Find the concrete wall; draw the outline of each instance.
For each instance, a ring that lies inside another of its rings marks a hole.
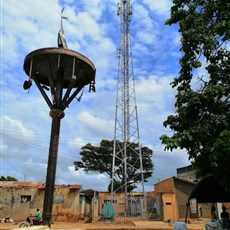
[[[176,204],[177,206],[178,218],[184,220],[186,216],[186,212],[188,200],[189,196],[191,193],[195,185],[196,184],[189,183],[182,180],[174,180],[175,192],[177,204]],[[198,217],[198,216],[199,215],[195,216]]]
[[[194,182],[175,177],[172,177],[158,183],[154,185],[156,193],[162,194],[163,211],[163,220],[166,221],[175,221],[184,220],[186,215],[186,210],[187,206],[186,206],[190,194],[195,185],[195,183]]]
[[[174,193],[164,193],[163,195],[162,193],[163,210],[163,221],[178,221],[178,214],[176,202],[176,198]]]
[[[174,193],[174,186],[173,177],[169,178],[163,181],[159,182],[154,185],[155,192],[158,193]]]
[[[38,196],[37,189],[32,189],[28,190],[27,188],[9,188],[3,189],[5,188],[0,188],[0,192],[1,196],[0,203],[1,208],[0,213],[0,218],[4,218],[8,216],[11,216],[15,221],[22,220],[23,220],[32,213],[35,214],[37,208],[42,208],[43,200],[40,203],[40,199]],[[29,196],[31,199],[31,201],[26,201],[26,196],[29,200]]]
[[[0,192],[1,196],[0,203],[0,219],[10,216],[16,221],[20,221],[25,220],[27,216],[36,214],[36,209],[39,208],[42,212],[43,206],[45,188],[38,188],[18,187],[14,188],[4,187],[0,187]],[[66,187],[55,188],[54,197],[53,210],[52,214],[54,221],[77,221],[80,217],[80,200],[79,189],[73,189]]]
[[[81,210],[80,203],[80,199],[79,190],[64,188],[57,188],[59,189],[55,189],[54,197],[58,198],[56,203],[54,198],[54,200],[53,211],[53,219],[56,221],[68,221],[72,222],[77,221],[80,217]],[[63,197],[63,201],[62,203],[58,203],[60,202]],[[59,197],[60,200],[58,200]]]
[[[190,166],[180,167],[182,168],[177,168],[177,177],[178,177],[188,180],[193,181],[197,181],[196,170],[194,166],[195,165],[188,165]]]

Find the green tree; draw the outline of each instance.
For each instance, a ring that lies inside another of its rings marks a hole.
[[[113,184],[113,192],[120,193],[123,191],[123,187],[125,186],[122,186],[122,182],[117,180],[115,180]],[[108,187],[108,191],[111,192],[111,182]],[[127,187],[127,191],[131,191],[130,187],[129,190]]]
[[[13,177],[9,176],[6,177],[2,176],[0,177],[0,181],[17,181],[17,179]]]
[[[230,1],[218,0],[213,1],[205,0],[174,0],[171,9],[171,17],[166,21],[166,25],[178,24],[181,35],[181,48],[182,56],[179,61],[181,68],[178,76],[172,81],[172,87],[177,89],[176,100],[176,114],[168,116],[164,124],[165,127],[169,127],[173,132],[171,136],[165,135],[161,136],[162,143],[166,145],[166,149],[171,150],[178,148],[184,149],[188,152],[190,160],[197,166],[198,176],[204,176],[208,174],[215,174],[219,179],[221,184],[230,190],[230,172],[229,168],[230,162],[230,71],[230,53],[229,49],[230,45]]]
[[[74,163],[76,171],[80,168],[82,168],[87,172],[91,171],[95,172],[104,173],[108,174],[111,179],[112,177],[112,169],[113,149],[114,141],[102,140],[99,146],[93,146],[89,143],[82,147],[80,153],[81,157],[81,161],[75,161]],[[131,190],[135,188],[134,184],[137,183],[141,181],[141,175],[139,171],[140,165],[139,157],[137,161],[137,156],[134,155],[133,150],[138,148],[138,144],[134,143],[128,143],[131,144],[127,148],[127,168],[128,180],[132,180],[135,182],[127,188]],[[142,157],[142,164],[144,172],[143,174],[145,181],[152,176],[153,168],[153,164],[151,159],[153,151],[147,147],[141,147]],[[121,162],[116,162],[117,169],[115,173],[116,183],[115,182],[116,187],[121,184],[122,187],[123,175],[123,165],[121,165]],[[119,142],[119,145],[122,146],[123,142]],[[121,152],[119,158],[123,159],[122,158],[122,154]],[[134,167],[129,167],[129,165],[136,166]],[[110,184],[107,189],[110,190]],[[117,154],[119,151],[117,148]]]

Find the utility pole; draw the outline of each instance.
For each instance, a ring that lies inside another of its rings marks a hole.
[[[118,50],[118,72],[117,85],[116,106],[115,119],[114,140],[113,157],[112,172],[111,191],[111,195],[114,195],[114,182],[117,180],[116,175],[116,170],[122,170],[123,176],[122,187],[124,187],[125,199],[125,215],[127,215],[129,209],[128,204],[128,195],[127,186],[130,186],[130,182],[137,178],[128,178],[128,171],[131,169],[138,171],[138,178],[141,178],[141,187],[143,194],[143,211],[145,208],[144,179],[143,173],[141,148],[139,131],[137,107],[136,102],[135,87],[131,46],[130,25],[132,17],[132,11],[131,0],[120,0],[117,6],[117,14],[120,18],[120,47]],[[136,158],[136,164],[130,165],[127,161],[127,157],[128,151],[132,153],[132,157]],[[132,141],[133,142],[138,144],[138,148],[133,149],[131,146]]]

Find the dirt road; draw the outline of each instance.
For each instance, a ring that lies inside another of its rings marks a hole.
[[[55,229],[59,230],[63,229],[74,230],[103,230],[101,229],[107,230],[105,229],[112,230],[119,230],[117,229],[123,230],[127,229],[132,230],[130,229],[137,230],[151,230],[149,229],[158,230],[172,230],[173,228],[173,224],[161,222],[162,221],[137,221],[135,222],[111,223],[107,222],[99,223],[81,223],[75,222],[77,223],[56,222],[51,225],[51,229],[55,230]],[[14,222],[16,223],[0,223],[0,230],[8,230],[17,229],[19,225],[19,223]],[[188,230],[202,230],[204,227],[203,223],[196,223],[194,224],[187,224],[187,226]],[[49,228],[47,227],[36,226],[34,227],[20,229],[23,230],[46,230]]]

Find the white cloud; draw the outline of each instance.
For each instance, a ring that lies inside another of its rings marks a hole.
[[[85,11],[86,11],[96,19],[100,19],[100,18],[102,14],[105,9],[105,3],[104,5],[103,0],[87,0],[89,1],[84,1],[85,7]]]
[[[136,35],[136,38],[140,40],[145,44],[153,44],[151,43],[155,42],[155,36],[154,38],[153,34],[151,34],[148,32],[138,31]]]
[[[94,189],[97,191],[107,191],[108,185],[110,182],[108,176],[107,176],[103,174],[87,173],[80,169],[76,171],[75,170],[74,166],[73,166],[69,167],[69,169],[70,173],[71,171],[72,177],[77,183],[82,185],[84,189]],[[87,184],[84,182],[87,181]]]
[[[132,43],[137,44],[134,46],[139,46],[140,49],[141,45],[142,47],[146,45],[151,45],[155,43],[156,41],[156,34],[154,28],[154,23],[150,16],[148,11],[147,10],[143,5],[138,4],[134,5],[134,11],[136,15],[136,16],[133,21],[134,21],[133,26],[132,24],[130,25],[131,29],[134,39],[132,40],[136,41]],[[141,49],[142,50],[138,49],[139,51],[143,50],[141,51],[145,50],[143,48]]]
[[[170,10],[172,3],[172,1],[168,0],[155,1],[149,0],[143,0],[143,2],[147,5],[148,5],[149,8],[157,14],[168,14]]]
[[[164,151],[164,147],[160,145],[156,146],[154,146],[153,163],[154,161],[155,172],[153,173],[153,177],[158,178],[161,180],[167,179],[169,177],[176,176],[176,169],[182,167],[186,166],[190,164],[190,161],[188,160],[188,156],[184,150],[180,150],[180,149],[172,151]]]
[[[72,148],[79,149],[83,146],[87,144],[83,138],[77,137],[74,139],[70,139],[68,142],[69,146]]]
[[[106,120],[101,117],[98,117],[91,114],[87,112],[83,112],[79,114],[77,120],[81,123],[82,127],[90,133],[92,133],[96,135],[105,135],[108,131],[106,130],[111,130],[112,128],[112,123],[111,125],[110,121]],[[110,131],[109,132],[110,134]]]
[[[46,172],[50,134],[51,120],[49,113],[49,108],[34,83],[29,91],[24,91],[22,87],[23,83],[28,77],[23,70],[24,57],[31,51],[42,47],[50,47],[57,46],[57,34],[60,27],[60,19],[61,9],[65,7],[63,15],[69,17],[68,21],[63,21],[65,34],[69,48],[77,51],[88,57],[96,65],[96,93],[88,93],[88,87],[85,87],[84,94],[80,103],[74,100],[66,110],[65,115],[61,122],[61,128],[57,172],[57,183],[80,183],[83,187],[106,191],[109,181],[106,175],[73,170],[73,161],[80,159],[79,151],[81,147],[87,143],[98,145],[102,139],[112,140],[114,133],[116,90],[116,81],[118,70],[118,61],[116,55],[116,50],[119,45],[120,21],[116,14],[116,2],[100,0],[77,1],[69,0],[56,1],[24,0],[22,5],[21,1],[9,0],[1,2],[2,6],[2,54],[1,99],[2,111],[1,118],[3,135],[1,148],[3,155],[2,174],[12,176],[23,180],[25,175],[28,180],[44,180]],[[176,167],[187,164],[186,155],[177,151],[173,153],[163,151],[159,138],[165,131],[162,127],[162,123],[167,116],[174,112],[174,93],[169,84],[178,72],[179,45],[178,40],[179,35],[175,27],[164,27],[164,22],[169,12],[171,2],[165,0],[156,2],[148,0],[139,1],[132,0],[133,12],[131,24],[132,45],[136,91],[141,139],[143,145],[151,146],[154,151],[153,162],[155,166],[154,176],[161,178],[169,177],[176,172]],[[152,177],[146,187],[152,190],[152,184],[157,181]],[[165,167],[168,163],[170,158],[170,167]]]
[[[3,130],[7,131],[11,131],[13,136],[15,137],[19,137],[25,140],[27,139],[30,140],[34,140],[35,136],[33,132],[28,127],[27,129],[26,124],[23,124],[22,121],[14,119],[8,116],[4,115],[1,117],[1,121],[3,125]],[[13,129],[13,133],[12,131]]]

